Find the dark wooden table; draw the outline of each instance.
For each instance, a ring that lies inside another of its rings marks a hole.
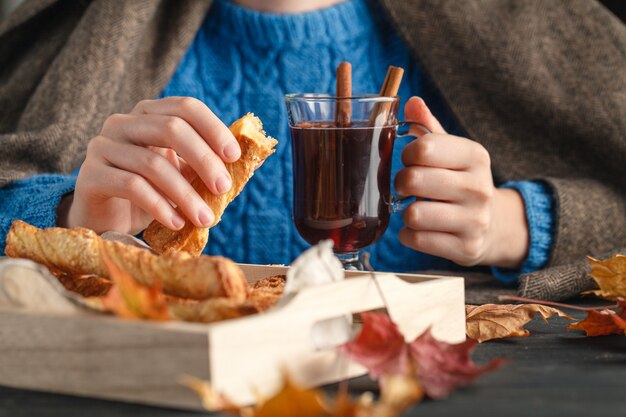
[[[488,342],[477,346],[474,357],[475,361],[481,363],[495,357],[509,358],[510,362],[498,370],[483,377],[469,387],[456,391],[448,399],[439,401],[425,401],[408,412],[406,416],[496,416],[501,417],[528,416],[607,417],[626,417],[626,336],[612,336],[587,338],[578,332],[565,330],[566,319],[552,319],[548,325],[537,319],[528,326],[532,333],[530,337]],[[201,415],[197,413],[184,412],[112,402],[19,390],[0,387],[0,417],[62,416],[66,417],[135,416],[167,417]],[[566,311],[578,318],[585,316],[579,312]]]

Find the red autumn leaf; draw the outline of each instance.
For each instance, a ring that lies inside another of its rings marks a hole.
[[[344,346],[343,351],[354,360],[367,368],[371,377],[376,379],[383,375],[413,375],[422,386],[426,394],[432,398],[443,398],[458,386],[468,384],[481,375],[499,366],[503,361],[494,360],[484,367],[480,367],[473,363],[469,355],[477,343],[471,340],[458,344],[451,344],[436,340],[428,330],[411,343],[407,344],[396,326],[387,315],[375,313],[362,314],[364,325],[358,337]]]
[[[617,312],[607,309],[599,311],[590,311],[585,319],[579,322],[568,325],[567,328],[577,330],[581,330],[585,331],[587,336],[599,336],[615,334],[626,334],[626,301],[620,298],[617,301],[619,307]]]
[[[429,329],[409,345],[411,358],[417,365],[417,375],[422,384],[427,395],[431,398],[437,399],[445,397],[457,387],[468,384],[480,376],[500,366],[503,361],[499,359],[495,359],[483,367],[477,366],[471,359],[470,354],[478,342],[470,339],[458,344],[451,344],[435,339]]]
[[[387,315],[376,313],[362,313],[363,326],[357,338],[343,346],[342,350],[350,357],[368,369],[369,374],[375,379],[380,377],[384,373],[399,373],[406,367],[407,359],[407,347],[404,338],[396,326]]]

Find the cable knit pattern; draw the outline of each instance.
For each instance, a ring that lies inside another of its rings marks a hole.
[[[212,230],[206,252],[228,256],[239,262],[260,263],[289,263],[308,245],[298,234],[292,222],[292,171],[288,123],[282,95],[294,92],[335,92],[335,67],[343,60],[353,63],[353,91],[365,93],[379,90],[389,65],[401,66],[407,70],[399,95],[405,99],[413,95],[421,95],[449,131],[458,133],[459,129],[432,86],[419,72],[403,43],[377,7],[363,0],[348,1],[320,11],[295,15],[280,15],[256,12],[236,6],[224,0],[218,0],[211,9],[187,54],[161,96],[184,95],[196,97],[204,102],[227,124],[249,111],[256,113],[263,120],[266,132],[280,140],[277,151],[258,171],[239,197],[229,206],[221,223]],[[400,244],[396,236],[403,224],[400,214],[394,214],[385,235],[370,249],[373,264],[377,269],[396,271],[454,268],[451,262],[416,252]],[[400,169],[400,154],[404,143],[397,143],[394,150],[394,173]]]
[[[76,176],[72,175],[67,176],[50,174],[52,175],[40,175],[11,183],[4,187],[0,188],[0,255],[4,254],[6,236],[14,219],[20,219],[41,228],[52,227],[56,225],[57,220],[56,209],[63,195],[74,190],[76,180]]]
[[[529,255],[519,270],[512,270],[500,268],[492,268],[492,273],[496,278],[505,283],[516,283],[519,276],[541,269],[547,264],[553,239],[553,219],[554,205],[550,187],[542,181],[523,181],[519,182],[507,182],[500,187],[504,188],[515,189],[523,196],[527,221],[529,228]]]
[[[292,222],[292,173],[290,141],[283,95],[292,92],[334,92],[336,66],[343,60],[353,63],[353,92],[358,93],[375,92],[379,90],[389,65],[401,66],[407,70],[399,95],[405,99],[413,95],[421,95],[449,133],[463,135],[462,131],[429,79],[421,74],[403,43],[378,7],[363,0],[347,1],[320,11],[296,15],[275,15],[247,10],[222,0],[216,0],[193,42],[161,96],[192,96],[204,101],[227,125],[249,111],[258,115],[263,121],[267,132],[279,140],[277,152],[265,162],[239,196],[227,209],[222,221],[213,229],[205,252],[227,256],[238,262],[257,263],[289,263],[309,245],[298,234]],[[13,219],[19,218],[40,227],[54,226],[56,219],[56,208],[62,195],[72,190],[75,183],[75,176],[41,175],[0,188],[0,253],[4,252],[4,239]],[[548,187],[519,181],[515,186],[524,195],[531,232],[531,245],[529,257],[521,271],[512,272],[506,280],[513,280],[519,272],[528,272],[544,264],[550,248],[552,198]],[[409,271],[428,269],[459,269],[449,261],[413,251],[398,242],[397,233],[403,225],[401,215],[395,213],[383,238],[369,249],[374,267],[380,270]],[[393,158],[393,175],[401,168],[400,154],[406,142],[400,140],[395,146]],[[506,272],[493,270],[502,278]]]
[[[350,1],[319,11],[295,15],[278,15],[251,11],[222,0],[218,0],[211,9],[195,40],[161,96],[188,95],[202,100],[226,123],[230,123],[251,110],[263,120],[266,132],[279,140],[276,154],[269,158],[257,172],[241,194],[228,208],[220,224],[212,230],[206,252],[228,256],[239,262],[260,263],[289,263],[309,245],[298,234],[292,222],[292,179],[291,148],[286,111],[283,100],[284,94],[295,92],[335,92],[335,68],[341,60],[353,63],[353,91],[365,93],[379,90],[389,65],[403,66],[407,71],[400,96],[421,95],[423,81],[406,48],[387,22],[377,17],[383,13],[373,13],[366,1]],[[451,266],[448,261],[416,253],[398,243],[397,234],[402,225],[401,215],[393,215],[388,230],[379,243],[370,248],[374,267],[386,270],[414,270],[421,267],[442,268]],[[399,169],[402,143],[397,143],[394,153],[394,172]]]

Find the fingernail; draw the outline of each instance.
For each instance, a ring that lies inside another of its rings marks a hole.
[[[231,142],[224,148],[223,152],[225,157],[229,160],[235,160],[239,158],[240,154],[240,148],[238,144],[236,143]]]
[[[200,212],[198,217],[200,222],[203,226],[207,227],[211,226],[214,220],[214,216],[210,209],[209,208],[205,208],[200,210]]]
[[[175,213],[172,217],[172,223],[177,230],[183,227],[185,223],[185,221],[180,215],[176,214]]]
[[[226,175],[221,175],[217,180],[215,185],[218,192],[218,193],[222,194],[230,190],[232,184],[230,178]]]

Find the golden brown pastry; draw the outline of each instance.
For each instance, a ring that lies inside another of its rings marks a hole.
[[[252,304],[260,311],[264,311],[272,307],[276,304],[283,294],[286,281],[285,275],[279,275],[277,276],[267,277],[253,283],[250,287],[248,300]]]
[[[194,257],[185,252],[174,253],[158,256],[145,249],[101,239],[94,231],[81,228],[68,229],[60,228],[39,229],[16,219],[9,231],[5,253],[10,257],[27,258],[51,268],[75,275],[94,275],[109,279],[109,272],[101,258],[100,247],[123,270],[129,273],[135,280],[144,285],[151,286],[158,280],[165,293],[181,297],[201,300],[212,297],[227,297],[236,300],[245,300],[248,290],[244,274],[238,266],[226,258],[205,256]]]
[[[210,323],[230,319],[242,317],[258,313],[259,309],[253,304],[247,300],[241,301],[220,297],[222,298],[215,298],[199,301],[181,300],[173,301],[168,301],[168,311],[171,319],[192,322]]]
[[[256,168],[270,155],[275,151],[276,140],[266,136],[262,128],[262,122],[249,112],[230,126],[230,130],[238,141],[241,148],[241,158],[237,161],[226,165],[232,179],[232,187],[226,194],[216,195],[210,192],[199,177],[192,181],[192,186],[206,202],[216,216],[212,227],[219,222],[226,207],[242,190],[245,185],[252,176]],[[172,231],[154,220],[144,232],[143,239],[158,253],[185,251],[195,256],[199,256],[204,248],[208,240],[208,228],[197,228],[189,220],[180,231]]]
[[[49,267],[51,273],[56,277],[66,290],[70,291],[85,297],[98,297],[106,295],[111,288],[113,284],[110,280],[93,275],[77,275]]]
[[[167,301],[169,314],[172,319],[187,321],[209,323],[255,314],[266,310],[274,306],[278,301],[282,295],[286,280],[285,275],[280,275],[261,279],[250,286],[248,299],[241,301],[225,298],[216,298],[200,301],[180,299],[180,298],[169,297]]]

